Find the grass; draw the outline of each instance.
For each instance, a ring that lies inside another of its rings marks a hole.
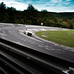
[[[44,31],[36,32],[35,34],[40,37],[47,40],[57,43],[63,45],[67,46],[72,47],[74,48],[74,30],[69,30],[65,31]]]

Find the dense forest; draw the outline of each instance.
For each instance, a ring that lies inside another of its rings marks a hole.
[[[33,6],[29,4],[26,10],[22,11],[19,11],[17,10],[13,7],[7,7],[5,3],[4,5],[3,1],[1,4],[0,2],[0,23],[9,23],[24,24],[39,25],[41,25],[42,22],[44,26],[45,26],[60,27],[74,29],[74,12],[70,13],[69,12],[67,13],[61,13],[49,12],[46,10],[39,11],[33,7]]]

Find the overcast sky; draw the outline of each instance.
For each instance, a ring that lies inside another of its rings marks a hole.
[[[7,5],[5,6],[12,7],[13,7],[17,9],[18,10],[22,10],[20,11],[27,9],[28,5],[28,4],[32,4],[37,10],[41,11],[42,10],[46,10],[52,12],[74,12],[74,0],[0,0],[0,4],[1,2],[5,2],[3,3]]]

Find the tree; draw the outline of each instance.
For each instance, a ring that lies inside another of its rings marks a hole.
[[[62,22],[61,25],[63,28],[69,28],[69,23],[67,22]]]
[[[31,4],[29,4],[27,10],[30,12],[37,11]]]
[[[13,7],[7,7],[7,11],[12,12],[12,11],[16,11],[17,10]]]
[[[73,30],[74,28],[74,17],[71,21],[71,24]]]
[[[41,10],[41,12],[49,12],[46,10]]]
[[[15,13],[16,9],[13,7],[7,7],[7,12],[9,16],[8,19],[9,17],[9,23],[13,23],[12,22],[14,23],[16,17]]]
[[[0,5],[0,12],[3,13],[4,13],[6,9],[6,6],[3,1]]]
[[[54,18],[55,25],[53,26],[60,27],[61,27],[61,22],[62,24],[63,20],[57,17]]]

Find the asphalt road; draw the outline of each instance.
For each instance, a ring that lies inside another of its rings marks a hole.
[[[71,52],[74,50],[70,51],[72,49],[68,48],[62,47],[59,45],[54,44],[49,42],[47,42],[44,40],[39,39],[34,36],[32,37],[26,35],[20,34],[19,30],[26,29],[26,28],[29,29],[32,29],[34,32],[40,30],[40,29],[43,30],[48,30],[46,29],[50,30],[48,29],[54,30],[54,28],[50,29],[52,28],[48,28],[44,27],[46,28],[42,27],[37,27],[31,26],[33,27],[29,26],[28,27],[27,25],[25,29],[25,26],[23,27],[17,27],[11,26],[13,27],[8,27],[0,28],[0,38],[6,39],[7,40],[12,41],[18,44],[31,48],[34,50],[39,51],[43,53],[57,57],[68,61],[74,63],[74,52]]]

